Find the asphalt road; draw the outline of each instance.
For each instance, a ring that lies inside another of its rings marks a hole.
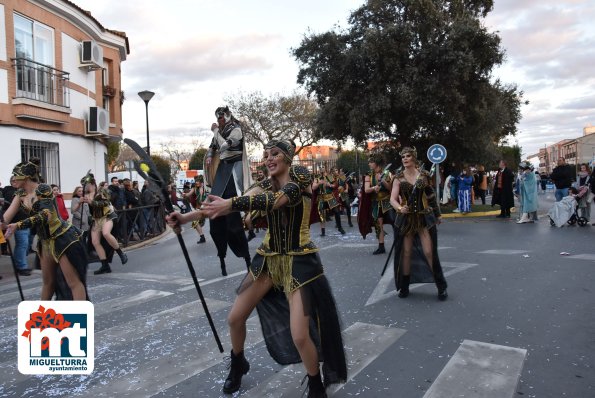
[[[535,224],[516,225],[512,220],[502,221],[494,218],[447,220],[439,228],[439,252],[449,285],[447,302],[438,302],[434,285],[414,285],[408,299],[397,298],[390,268],[385,277],[379,276],[387,256],[372,256],[377,243],[373,237],[363,240],[353,227],[343,237],[327,225],[327,237],[320,238],[318,225],[311,228],[340,310],[349,365],[349,381],[328,391],[334,397],[399,397],[595,397],[595,312],[593,308],[595,285],[595,226],[552,228],[546,218]],[[227,372],[225,356],[231,350],[225,319],[245,270],[244,260],[228,256],[228,277],[222,279],[213,241],[198,246],[196,233],[190,230],[183,233],[226,353],[219,354],[174,234],[170,234],[151,245],[128,252],[129,263],[122,267],[116,259],[112,274],[88,277],[95,308],[95,371],[89,376],[23,376],[16,369],[16,311],[19,297],[7,267],[0,268],[0,342],[0,396],[39,397],[70,396],[116,397],[173,396],[218,397]],[[250,317],[246,355],[252,365],[237,396],[299,397],[306,385],[299,386],[305,372],[300,365],[283,368],[270,359],[259,331],[258,317]],[[32,277],[22,277],[27,298],[39,298],[40,275],[36,272]],[[250,244],[252,252],[264,237],[262,232]],[[392,242],[392,232],[387,239],[387,250]]]

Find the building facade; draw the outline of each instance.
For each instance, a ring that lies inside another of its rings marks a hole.
[[[0,151],[0,181],[7,183],[13,166],[32,157],[41,158],[42,176],[46,182],[60,185],[65,193],[71,192],[90,168],[99,180],[106,178],[107,144],[122,137],[122,105],[125,97],[121,89],[120,66],[129,53],[129,43],[125,33],[104,28],[91,14],[67,0],[0,0],[0,139],[2,143]]]
[[[588,126],[583,129],[583,135],[573,139],[566,139],[540,149],[538,154],[539,158],[539,172],[547,174],[552,172],[553,168],[557,166],[557,162],[560,157],[564,158],[567,164],[575,165],[578,169],[579,164],[586,164],[595,165],[595,128]]]

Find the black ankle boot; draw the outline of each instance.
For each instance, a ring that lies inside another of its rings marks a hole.
[[[340,216],[338,212],[336,212],[335,215],[336,226],[339,232],[344,235],[345,233],[344,229],[342,227],[341,220]]]
[[[324,237],[325,235],[325,228],[321,228],[321,235],[319,236]]]
[[[230,357],[231,361],[228,367],[230,371],[225,381],[223,389],[223,393],[229,394],[233,393],[239,390],[241,386],[241,382],[242,376],[248,373],[250,366],[247,360],[245,359],[243,351],[238,354],[234,354],[232,349]]]
[[[222,276],[227,276],[226,265],[223,257],[220,257],[220,264],[221,268]]]
[[[404,298],[408,297],[409,293],[410,275],[403,275],[400,290],[398,296],[400,298]]]
[[[382,254],[386,252],[385,250],[384,243],[379,243],[378,249],[374,251],[373,254],[374,255]]]
[[[121,251],[123,250],[119,249],[116,249],[116,251],[119,257],[120,257],[121,263],[123,265],[127,263],[128,259],[126,254]]]
[[[109,264],[107,260],[101,260],[101,267],[97,270],[93,272],[95,273],[93,274],[98,275],[106,273],[111,273],[111,269]]]
[[[447,291],[447,287],[445,283],[437,283],[438,293],[437,298],[438,296],[438,300],[443,301],[444,301],[447,299],[448,295]]]
[[[198,242],[197,240],[197,244],[201,244],[206,242],[205,236],[204,235],[200,235],[200,238]]]
[[[307,398],[326,398],[327,396],[321,377],[320,372],[314,376],[307,375],[308,379],[308,393]]]

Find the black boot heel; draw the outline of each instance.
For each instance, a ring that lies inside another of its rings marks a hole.
[[[227,394],[231,394],[239,390],[241,386],[241,380],[243,376],[249,372],[250,366],[247,360],[245,359],[243,351],[236,355],[234,354],[232,349],[230,359],[230,363],[228,367],[230,371],[224,383],[223,392]]]

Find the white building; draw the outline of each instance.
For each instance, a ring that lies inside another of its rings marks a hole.
[[[122,106],[125,94],[121,91],[120,65],[129,53],[128,37],[124,33],[104,28],[91,14],[67,0],[1,0],[0,6],[0,181],[6,186],[14,164],[39,156],[42,162],[42,175],[46,182],[60,185],[65,194],[71,192],[90,168],[99,180],[106,179],[107,143],[111,140],[120,140],[122,135]]]

